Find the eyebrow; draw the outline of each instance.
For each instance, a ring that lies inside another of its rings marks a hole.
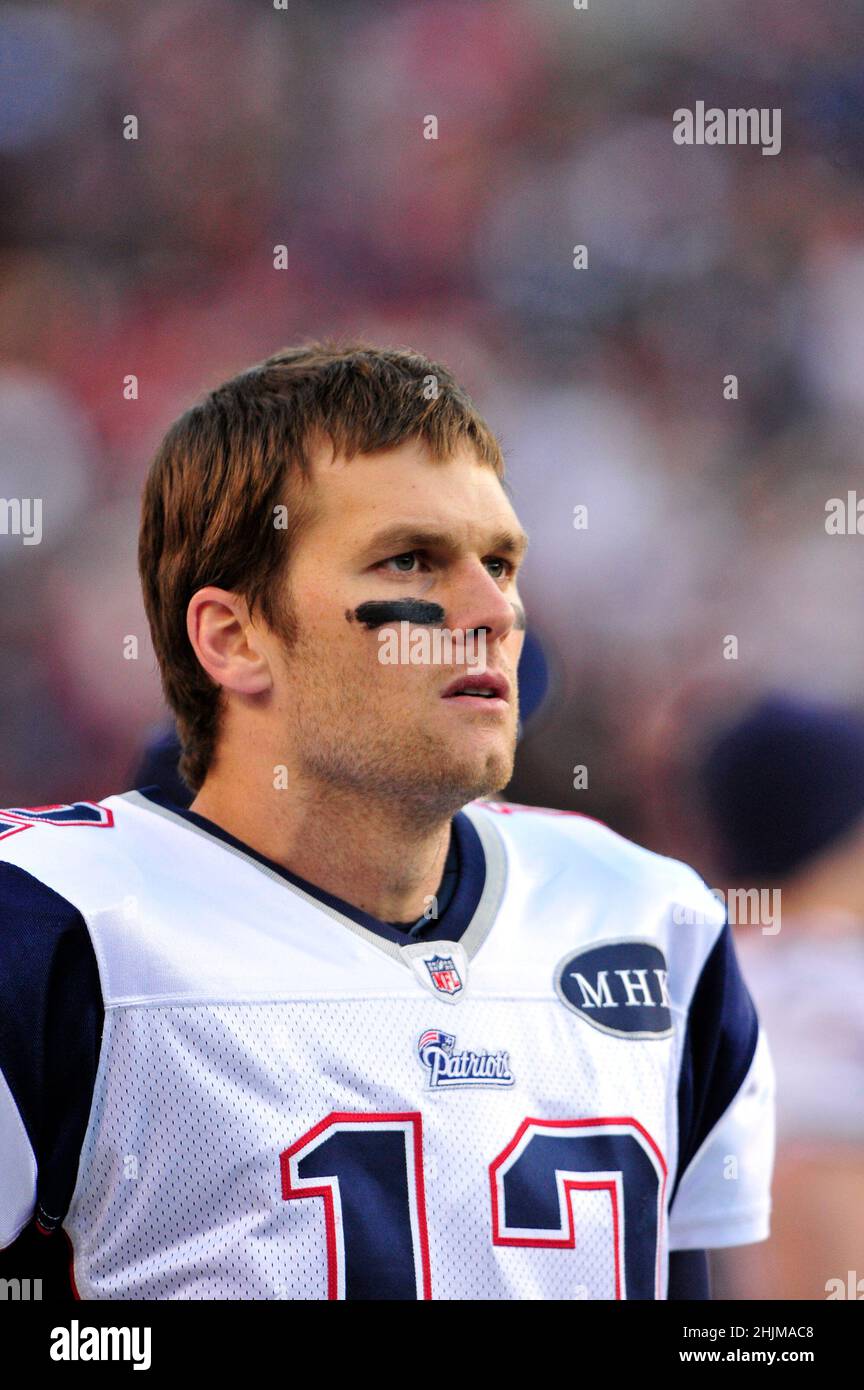
[[[400,523],[384,529],[374,535],[364,547],[364,554],[369,555],[387,551],[393,554],[402,553],[415,549],[452,550],[457,548],[454,538],[450,533],[419,528],[408,524]],[[517,562],[523,558],[528,545],[528,536],[522,531],[505,528],[498,531],[491,537],[486,553],[502,554]]]

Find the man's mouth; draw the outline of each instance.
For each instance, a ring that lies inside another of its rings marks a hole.
[[[474,701],[502,705],[509,702],[510,688],[509,681],[502,675],[489,672],[481,674],[467,674],[456,679],[449,684],[442,693],[441,699],[456,700],[465,703]]]

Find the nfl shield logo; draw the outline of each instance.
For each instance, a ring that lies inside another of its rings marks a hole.
[[[446,995],[455,995],[463,989],[463,983],[453,958],[449,957],[436,956],[425,962],[436,991]]]

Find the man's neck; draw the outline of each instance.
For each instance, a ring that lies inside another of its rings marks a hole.
[[[212,776],[207,779],[189,807],[270,860],[320,888],[383,921],[406,922],[420,917],[439,888],[450,844],[451,816],[444,815],[429,823],[418,824],[404,807],[379,802],[338,789],[304,786],[298,790],[267,790],[264,796],[239,795],[237,783]]]

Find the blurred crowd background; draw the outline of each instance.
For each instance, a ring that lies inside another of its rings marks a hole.
[[[287,343],[332,334],[415,348],[446,363],[471,392],[503,443],[514,502],[532,537],[522,596],[550,669],[547,700],[525,725],[512,800],[588,812],[650,847],[688,859],[716,886],[728,871],[700,772],[711,741],[769,692],[856,709],[864,705],[863,536],[826,533],[826,502],[864,489],[864,18],[857,0],[815,6],[800,0],[610,0],[581,12],[563,0],[295,0],[284,11],[258,0],[70,0],[0,7],[0,497],[44,498],[41,545],[1,534],[0,803],[16,806],[105,796],[128,785],[142,747],[165,714],[138,590],[135,556],[139,493],[149,458],[170,421],[208,388]],[[864,1142],[864,1010],[849,1002],[842,1039],[849,1066],[842,1083],[830,1057],[819,1074],[848,1130],[802,1126],[803,1103],[780,1116],[790,1155],[828,1141],[852,1168],[848,1192],[819,1149],[815,1182],[797,1176],[823,1235],[833,1199],[847,1215],[846,1242],[796,1283],[808,1238],[798,1222],[746,1277],[732,1268],[728,1287],[747,1297],[821,1297],[828,1273],[864,1272],[862,1149]],[[848,979],[864,978],[862,855],[819,894],[799,935]],[[671,113],[702,100],[707,106],[781,109],[782,152],[772,157],[751,146],[676,146]],[[834,851],[833,833],[782,870],[783,883]],[[821,940],[824,911],[848,920],[843,949]],[[769,953],[796,933],[758,942],[768,981],[787,978]],[[775,1007],[789,1019],[797,999],[781,990]],[[138,376],[139,399],[124,399],[124,376]],[[838,832],[845,847],[858,824],[850,812]],[[438,116],[439,139],[422,138],[426,116]],[[126,636],[139,637],[139,659],[123,659]],[[122,138],[127,115],[139,118],[139,139]],[[287,270],[273,269],[275,245],[287,246]],[[738,400],[723,398],[727,375],[738,376]],[[574,269],[574,246],[587,246],[588,268]],[[572,524],[578,506],[588,507],[587,530]]]

